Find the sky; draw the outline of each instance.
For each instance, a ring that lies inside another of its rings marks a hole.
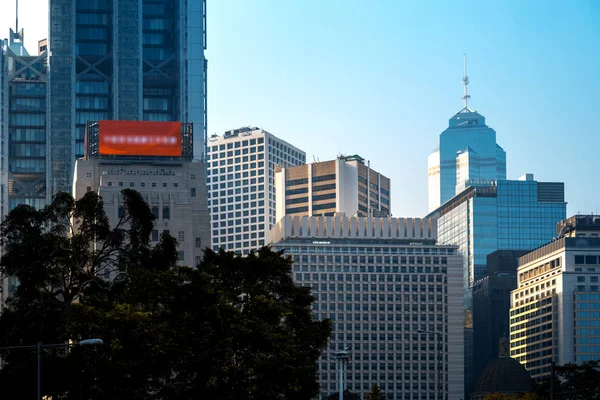
[[[486,117],[486,123],[497,131],[497,140],[507,153],[508,179],[515,179],[525,173],[534,173],[538,181],[564,181],[569,214],[600,212],[599,156],[600,141],[600,2],[595,0],[557,1],[449,1],[345,0],[208,0],[207,15],[208,49],[208,135],[244,126],[258,126],[307,152],[307,161],[332,159],[341,154],[358,154],[370,161],[372,168],[391,178],[392,215],[418,217],[427,214],[427,156],[437,145],[440,133],[448,126],[448,120],[462,108],[463,53],[468,56],[470,107]],[[26,47],[34,50],[38,39],[46,37],[48,0],[21,0],[19,25],[25,29]],[[14,26],[14,5],[11,0],[2,0],[0,36],[8,37],[8,28]]]

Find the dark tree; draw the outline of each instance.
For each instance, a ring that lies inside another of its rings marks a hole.
[[[295,286],[291,278],[291,260],[266,248],[245,258],[229,253],[208,251],[198,270],[177,266],[177,242],[167,234],[154,246],[149,242],[154,220],[149,208],[137,192],[126,189],[123,193],[125,213],[115,227],[110,227],[100,198],[92,192],[76,202],[67,194],[59,194],[49,206],[40,211],[22,205],[12,211],[0,227],[0,237],[6,253],[0,262],[0,273],[17,277],[20,284],[0,317],[0,346],[28,345],[36,343],[61,343],[95,337],[103,338],[105,345],[100,347],[45,350],[43,356],[43,394],[56,399],[155,399],[159,400],[208,398],[219,399],[310,399],[318,394],[317,361],[330,336],[330,323],[312,320],[310,289]],[[0,353],[6,364],[0,372],[0,386],[7,398],[34,398],[36,387],[36,356],[28,351],[5,350]]]
[[[362,400],[360,395],[355,393],[348,390],[344,390],[343,392],[343,396],[344,400]],[[335,392],[327,397],[327,400],[339,400],[339,392]]]
[[[556,377],[554,381],[554,399],[587,400],[600,399],[600,366],[598,361],[590,361],[579,365],[569,364],[557,368]],[[540,398],[550,398],[550,377],[548,377],[535,387],[536,391]]]
[[[386,394],[381,390],[377,384],[373,384],[371,387],[370,391],[364,395],[364,399],[367,400],[386,400]]]

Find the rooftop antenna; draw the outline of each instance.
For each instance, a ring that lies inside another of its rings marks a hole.
[[[464,94],[460,97],[464,100],[465,104],[465,108],[468,108],[468,100],[471,96],[468,93],[468,89],[467,87],[469,83],[469,78],[467,75],[467,57],[465,52],[464,57],[464,75],[462,79],[462,82],[464,86]]]

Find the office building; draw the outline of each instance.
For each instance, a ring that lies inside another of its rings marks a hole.
[[[488,255],[486,274],[482,279],[475,281],[473,288],[473,342],[474,352],[477,356],[473,360],[473,377],[478,378],[486,366],[498,358],[498,341],[504,337],[508,337],[509,331],[510,294],[517,286],[517,276],[518,259],[528,252],[525,251],[498,250]]]
[[[194,267],[201,261],[204,248],[210,245],[210,220],[206,202],[205,167],[204,162],[194,162],[192,154],[193,126],[189,124],[174,123],[122,121],[101,121],[88,123],[88,150],[86,156],[76,161],[75,177],[72,192],[75,199],[83,197],[88,191],[95,191],[102,197],[106,214],[113,228],[124,214],[122,189],[133,189],[141,193],[156,218],[151,240],[154,245],[158,242],[161,234],[166,232],[178,240],[179,264]]]
[[[313,163],[305,165],[278,169],[275,174],[275,180],[277,203],[276,218],[277,222],[285,215],[333,216],[337,213],[343,213],[348,216],[367,216],[386,217],[390,215],[390,179],[370,168],[370,163],[365,164],[364,159],[357,155],[351,156],[340,156],[335,160]]]
[[[282,250],[293,259],[293,277],[299,285],[311,287],[316,300],[313,306],[315,319],[330,318],[334,324],[332,339],[319,360],[319,371],[322,399],[338,391],[337,361],[333,358],[333,353],[349,347],[351,361],[345,367],[345,389],[364,395],[375,382],[393,400],[409,398],[463,400],[463,364],[462,292],[460,283],[462,278],[461,257],[456,246],[436,244],[435,220],[406,218],[285,216],[270,231],[268,240],[274,250]]]
[[[600,241],[599,234],[600,219],[596,216],[575,216],[557,224],[557,233],[564,233],[561,237],[519,258],[518,277],[518,286],[511,294],[510,325],[510,342],[511,356],[521,362],[534,378],[539,379],[550,374],[552,361],[561,366],[568,363],[580,364],[587,361],[600,359]],[[568,235],[562,230],[569,225]]]
[[[276,197],[274,179],[276,166],[288,167],[305,164],[306,156],[304,152],[261,128],[244,127],[225,132],[223,136],[212,135],[208,142],[207,170],[208,203],[212,222],[212,246],[214,250],[221,249],[246,254],[264,245],[266,232],[276,223]]]
[[[3,220],[10,210],[20,204],[27,204],[37,208],[45,206],[49,200],[47,166],[48,141],[47,128],[46,92],[47,88],[47,52],[36,55],[30,55],[24,45],[24,29],[9,30],[9,38],[0,42],[0,201],[0,220]],[[14,290],[17,283],[13,277],[0,280],[0,310],[5,300]]]
[[[49,112],[50,150],[49,157],[51,194],[61,191],[70,192],[75,160],[84,155],[85,128],[88,121],[111,120],[180,121],[194,124],[194,158],[203,160],[206,131],[206,61],[204,55],[206,44],[206,0],[185,1],[181,0],[143,0],[95,1],[49,0]]]
[[[528,251],[550,241],[555,235],[556,224],[566,217],[566,204],[564,200],[564,184],[552,182],[536,182],[532,174],[526,174],[518,180],[501,180],[489,182],[473,181],[466,182],[467,188],[427,216],[438,219],[438,239],[441,244],[454,244],[459,246],[459,251],[463,256],[463,285],[465,316],[465,371],[466,397],[471,392],[475,378],[473,368],[473,342],[472,289],[475,282],[485,276],[487,255],[497,250],[523,250]]]
[[[436,209],[459,193],[465,186],[465,182],[469,180],[499,180],[506,179],[506,153],[496,142],[496,132],[490,127],[486,125],[485,117],[468,107],[468,100],[471,96],[466,92],[469,81],[466,70],[466,57],[465,55],[464,93],[462,97],[465,103],[465,107],[449,120],[449,127],[440,134],[438,147],[428,156],[428,203],[430,212]]]

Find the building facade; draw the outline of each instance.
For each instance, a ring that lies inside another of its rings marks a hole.
[[[276,169],[275,180],[277,203],[276,218],[278,222],[284,215],[315,215],[332,216],[338,213],[343,213],[348,216],[369,216],[386,217],[390,215],[390,179],[370,168],[370,163],[365,164],[364,159],[357,155],[351,156],[341,156],[334,160],[309,164],[300,166]]]
[[[201,260],[204,248],[210,246],[210,218],[207,206],[206,185],[206,170],[204,162],[193,162],[191,151],[191,124],[179,124],[180,135],[184,136],[181,155],[176,157],[155,156],[107,155],[92,136],[101,137],[113,132],[103,132],[103,128],[94,131],[97,123],[93,122],[88,124],[88,150],[86,156],[76,161],[75,175],[72,190],[73,198],[79,199],[92,190],[102,197],[106,214],[112,227],[116,226],[124,212],[122,189],[133,189],[141,193],[155,217],[154,228],[151,234],[152,244],[158,243],[161,233],[168,233],[178,241],[179,263],[194,268]],[[132,126],[131,138],[139,137],[144,132],[150,132],[157,123],[146,123],[135,133],[135,123],[125,125]],[[129,141],[130,145],[118,144],[119,149],[132,148],[133,141]]]
[[[86,122],[97,120],[131,120],[192,122],[195,128],[194,157],[203,160],[206,131],[206,60],[204,56],[206,45],[206,0],[191,1],[179,0],[98,0],[92,1],[50,0],[49,5],[49,94],[49,112],[50,150],[49,157],[51,193],[71,190],[75,159],[83,156]]]
[[[459,193],[465,186],[465,181],[472,180],[501,180],[506,179],[506,153],[496,142],[496,132],[485,123],[485,117],[468,107],[468,100],[471,96],[467,92],[467,87],[469,80],[466,69],[466,55],[465,58],[465,73],[462,80],[464,87],[464,93],[462,97],[466,106],[449,120],[449,127],[440,134],[438,146],[428,157],[428,204],[430,212],[436,209]]]
[[[460,287],[462,276],[461,259],[456,246],[439,245],[435,243],[436,231],[435,220],[406,218],[284,216],[270,231],[268,239],[274,250],[283,250],[294,260],[293,277],[299,285],[311,287],[316,300],[313,306],[315,318],[332,320],[335,325],[329,346],[323,353],[319,362],[321,400],[338,391],[337,363],[333,355],[337,351],[349,348],[351,361],[345,366],[345,389],[362,394],[367,393],[373,383],[377,383],[390,400],[407,399],[463,399],[463,365],[462,291]]]
[[[570,363],[580,364],[587,361],[600,359],[600,255],[599,220],[597,216],[576,216],[558,225],[557,231],[561,232],[565,225],[571,225],[570,235],[565,235],[531,252],[520,258],[518,272],[518,286],[511,294],[510,325],[510,336],[511,356],[521,362],[536,380],[550,374],[553,360],[558,366]]]
[[[488,255],[486,274],[482,279],[476,281],[473,287],[473,344],[474,352],[477,356],[473,358],[473,375],[477,380],[487,365],[498,357],[498,341],[505,337],[507,338],[510,331],[509,318],[511,291],[517,288],[517,276],[518,258],[527,253],[526,251],[498,250]]]
[[[45,206],[49,200],[47,155],[49,150],[48,139],[46,99],[47,83],[47,54],[44,50],[38,55],[30,55],[24,45],[24,30],[16,32],[10,29],[9,38],[0,42],[0,221],[18,204],[27,204],[37,208]],[[18,282],[13,278],[0,279],[0,310],[5,300],[14,290]]]
[[[566,203],[564,199],[564,184],[552,182],[536,182],[532,174],[526,174],[520,180],[478,181],[467,182],[467,188],[427,216],[438,219],[438,239],[440,243],[459,245],[459,251],[463,256],[463,277],[465,340],[465,378],[466,396],[472,389],[476,378],[473,369],[473,307],[472,290],[475,282],[484,277],[488,255],[497,250],[523,250],[528,251],[546,243],[555,237],[556,224],[566,217]]]
[[[276,196],[274,178],[276,165],[285,167],[305,164],[306,156],[304,152],[270,133],[259,128],[245,127],[225,132],[223,136],[212,135],[208,140],[207,171],[208,202],[212,223],[212,246],[214,250],[222,249],[247,254],[265,244],[265,235],[276,222]]]

